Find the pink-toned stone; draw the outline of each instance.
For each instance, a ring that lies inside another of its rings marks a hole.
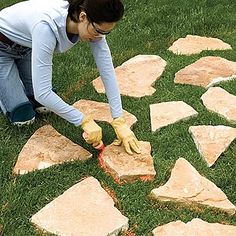
[[[228,148],[231,143],[236,137],[236,128],[233,128],[221,125],[217,126],[211,126],[201,125],[199,126],[192,126],[189,128],[189,132],[190,132],[196,145],[199,152],[206,162],[209,167],[213,165],[222,153]]]
[[[183,158],[179,158],[171,172],[171,176],[165,185],[161,186],[158,188],[152,190],[150,196],[156,200],[165,201],[172,201],[186,203],[194,203],[214,207],[226,212],[231,215],[235,213],[236,207],[230,202],[225,194],[213,183],[204,177],[200,175],[197,171],[188,161]]]
[[[215,38],[207,37],[203,37],[195,35],[188,35],[184,38],[181,38],[174,42],[172,46],[167,50],[169,50],[176,54],[188,55],[195,54],[202,52],[204,50],[227,50],[232,49],[230,45],[226,43],[219,39]]]
[[[76,184],[67,190],[61,195],[48,204],[33,216],[32,215],[31,222],[39,228],[53,234],[67,236],[71,235],[78,236],[117,236],[120,232],[128,229],[128,218],[122,215],[119,210],[114,207],[114,201],[102,187],[98,181],[94,177],[89,177]]]
[[[229,93],[225,90],[219,87],[211,87],[213,88],[209,88],[202,96],[201,98],[203,102],[203,103],[209,111],[215,112],[222,117],[226,119],[230,122],[235,123],[236,121],[236,96],[233,95]]]
[[[231,225],[227,225],[216,223],[209,223],[198,218],[196,218],[191,221],[186,223],[185,223],[181,221],[180,220],[163,225],[156,228],[152,231],[153,235],[154,236],[235,236],[236,234],[236,226]]]
[[[25,174],[32,171],[39,169],[43,169],[56,164],[60,164],[64,162],[79,160],[83,161],[88,159],[92,157],[92,154],[79,145],[74,143],[67,138],[58,133],[53,127],[49,125],[45,125],[37,130],[31,137],[25,145],[19,154],[17,162],[13,170],[14,173],[19,174]]]
[[[139,179],[144,180],[152,180],[156,174],[153,163],[153,159],[151,155],[151,146],[149,142],[144,142],[140,141],[141,154],[135,154],[131,155],[127,154],[123,146],[116,146],[112,144],[106,147],[103,153],[101,166],[116,180],[119,182],[131,182]]]
[[[86,115],[88,115],[92,117],[96,120],[99,121],[105,121],[111,123],[113,119],[112,119],[110,110],[109,105],[110,104],[105,103],[88,100],[80,100],[73,104],[74,107],[78,109]],[[126,124],[130,127],[137,122],[137,120],[135,116],[128,112],[124,110],[123,113],[123,117],[125,118],[126,122]]]
[[[147,95],[151,95],[156,91],[152,86],[157,79],[159,79],[163,72],[167,63],[161,57],[154,55],[139,55],[130,59],[115,69],[115,74],[116,72],[117,79],[121,94],[134,97],[142,97]],[[105,93],[105,90],[100,77],[99,77],[93,81],[93,85],[98,93]]]
[[[161,128],[177,122],[181,120],[186,120],[192,117],[198,116],[198,112],[194,110],[191,106],[182,101],[173,101],[171,102],[164,102],[150,105],[151,128],[153,132],[158,130]]]
[[[222,81],[230,80],[236,77],[236,62],[233,62],[220,57],[206,56],[208,57],[205,57],[201,58],[192,64],[189,65],[179,71],[175,74],[175,75],[174,83],[187,84],[201,86],[207,88],[219,83]]]

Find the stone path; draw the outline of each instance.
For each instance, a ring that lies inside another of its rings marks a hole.
[[[128,229],[128,218],[121,214],[119,210],[114,207],[114,201],[101,186],[98,180],[92,177],[88,177],[67,190],[61,195],[49,203],[31,218],[31,222],[38,228],[57,235],[115,236]],[[235,214],[236,208],[234,204],[229,201],[227,197],[215,184],[204,177],[184,158],[179,158],[176,162],[169,179],[166,184],[152,190],[150,196],[159,201],[172,201],[176,202],[198,204],[219,209],[231,215]],[[236,77],[236,63],[219,57],[208,56],[200,59],[176,73],[174,81],[177,83],[201,86],[209,89],[201,98],[207,109],[217,113],[229,121],[234,122],[236,118],[236,100],[235,96],[220,88],[208,88],[218,83]],[[34,170],[46,168],[53,165],[75,160],[83,161],[88,159],[92,156],[89,152],[60,134],[52,127],[48,125],[39,129],[33,134],[20,153],[13,171],[18,174],[24,174]],[[151,143],[140,140],[142,154],[131,156],[127,154],[122,146],[108,145],[99,157],[100,166],[120,184],[141,180],[154,180],[156,172],[151,154]],[[160,57],[155,55],[137,55],[115,69],[120,89],[122,95],[137,97],[150,96],[156,91],[152,86],[161,76],[165,69],[167,62]],[[236,137],[235,128],[224,126],[216,126],[203,125],[188,127],[190,132],[197,147],[209,167],[213,165],[219,157]],[[172,222],[158,227],[152,231],[154,236],[184,235],[202,235],[207,236],[224,235],[231,236],[236,235],[234,226],[228,226],[215,223],[210,223],[194,218],[191,222],[185,223],[180,221]],[[151,128],[153,132],[170,124],[197,116],[198,112],[183,101],[170,101],[150,105]],[[217,39],[188,35],[185,39],[180,39],[168,49],[177,54],[184,54],[188,55],[201,52],[203,50],[219,50],[232,49],[229,45]],[[80,100],[73,105],[86,114],[91,116],[96,120],[111,123],[109,104],[87,100]],[[136,117],[124,110],[124,115],[130,127],[137,122]],[[100,77],[93,81],[94,88],[100,93],[105,93]]]
[[[199,126],[190,126],[189,131],[192,135],[194,141],[197,147],[197,148],[201,155],[207,163],[209,167],[212,166],[222,153],[228,148],[230,144],[236,137],[236,128],[233,128],[225,126],[219,125],[221,126],[208,126],[203,125]]]
[[[88,100],[83,100],[81,99],[73,104],[74,107],[78,109],[85,114],[90,116],[94,118],[95,120],[100,121],[105,121],[109,123],[111,123],[113,119],[112,119],[110,111],[109,104],[105,103]],[[124,110],[123,113],[123,115],[126,121],[127,125],[131,127],[137,122],[137,118],[135,116]]]
[[[31,171],[39,169],[43,169],[49,167],[53,165],[58,164],[65,162],[78,160],[83,161],[88,159],[92,157],[92,154],[79,145],[74,143],[67,138],[58,133],[53,127],[49,125],[45,125],[39,129],[35,132],[24,146],[18,157],[16,164],[13,170],[14,173],[19,174],[25,174]]]
[[[226,212],[231,215],[235,214],[236,207],[230,202],[225,194],[213,183],[204,177],[200,175],[197,171],[188,161],[183,158],[179,158],[171,172],[171,176],[165,185],[161,186],[158,188],[152,190],[150,196],[154,199],[161,201],[170,201],[186,203],[194,203],[208,206],[218,208]]]
[[[127,182],[132,182],[139,179],[144,180],[153,180],[156,174],[153,163],[153,159],[151,155],[151,146],[149,142],[140,142],[141,150],[141,154],[133,154],[132,156],[123,151],[123,147],[112,144],[106,147],[104,153],[100,159],[100,163],[104,170],[112,176],[118,183]]]
[[[208,88],[223,81],[232,80],[230,79],[236,78],[236,62],[234,62],[218,57],[209,56],[201,58],[192,64],[187,66],[176,73],[174,81],[175,83],[186,84],[201,86],[207,88]]]
[[[209,89],[208,89],[206,93],[203,94],[201,98],[203,102],[203,103],[209,111],[215,112],[230,122],[235,123],[236,121],[236,105],[235,107],[236,101],[236,96],[233,95],[229,93],[223,89],[219,87],[213,87]]]
[[[71,187],[58,197],[48,204],[33,216],[32,215],[31,222],[39,228],[48,232],[58,235],[63,235],[67,236],[71,235],[78,236],[116,236],[121,232],[128,229],[128,219],[119,212],[114,206],[114,201],[102,187],[98,181],[94,177],[89,177]]]
[[[196,117],[198,114],[198,112],[194,110],[191,106],[182,101],[174,101],[170,102],[164,102],[150,105],[151,128],[153,132],[158,130],[163,127],[177,122],[181,120],[186,120],[191,118],[192,117]]]
[[[236,234],[236,226],[225,225],[217,223],[209,223],[200,219],[196,218],[191,221],[187,223],[177,220],[179,221],[172,222],[158,227],[153,230],[153,235],[156,236],[235,236]]]
[[[115,69],[116,74],[118,83],[119,84],[120,92],[123,95],[134,97],[142,97],[148,95],[152,95],[156,90],[152,86],[157,79],[159,79],[163,72],[167,63],[161,57],[154,55],[139,55],[132,58],[124,63],[120,66]],[[98,78],[93,81],[93,85],[98,93],[105,93],[105,89],[99,76]]]
[[[205,50],[227,50],[232,49],[230,45],[217,38],[203,37],[195,35],[188,35],[184,38],[181,38],[174,42],[172,46],[167,50],[169,50],[176,54],[188,55],[195,54],[199,53]]]

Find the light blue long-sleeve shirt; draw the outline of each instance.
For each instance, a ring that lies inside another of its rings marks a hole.
[[[35,99],[58,115],[77,126],[80,125],[84,115],[77,109],[63,101],[59,96],[52,91],[52,60],[54,52],[62,53],[68,50],[75,45],[79,41],[79,37],[75,36],[72,41],[68,39],[66,31],[66,21],[68,13],[68,2],[63,0],[31,0],[18,3],[0,11],[0,31],[13,41],[21,45],[32,48],[32,79]],[[90,42],[90,46],[98,69],[102,79],[108,99],[112,116],[114,118],[122,116],[122,108],[120,95],[113,66],[110,50],[107,44],[105,37],[104,37],[98,41]]]

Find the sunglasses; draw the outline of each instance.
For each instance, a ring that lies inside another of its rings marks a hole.
[[[111,29],[110,31],[104,31],[100,29],[97,28],[92,21],[89,20],[89,21],[92,25],[95,31],[99,34],[103,35],[107,35],[111,33]]]
[[[85,12],[87,16],[88,21],[92,24],[93,28],[95,31],[97,33],[101,35],[109,35],[107,34],[111,33],[111,29],[110,31],[104,31],[96,27],[92,21],[91,21],[89,16],[88,15],[86,11],[86,8],[84,6],[80,5],[80,9],[81,7]]]

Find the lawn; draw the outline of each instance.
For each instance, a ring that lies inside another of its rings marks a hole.
[[[232,143],[229,148],[219,159],[213,167],[209,168],[200,156],[188,131],[190,125],[227,125],[236,128],[236,124],[231,124],[224,119],[207,111],[203,105],[200,98],[206,89],[195,86],[174,84],[174,76],[176,72],[200,58],[207,55],[219,56],[232,61],[236,61],[236,0],[124,0],[126,10],[124,18],[107,38],[113,57],[114,65],[117,66],[132,57],[139,54],[154,54],[162,57],[168,64],[162,77],[154,85],[156,92],[151,96],[136,98],[122,96],[123,108],[136,116],[138,121],[133,129],[139,140],[147,141],[151,143],[155,167],[157,174],[153,182],[137,182],[130,184],[118,185],[98,166],[97,153],[81,138],[82,130],[69,123],[53,114],[39,117],[34,125],[26,128],[18,128],[11,126],[1,113],[0,116],[0,222],[4,227],[5,236],[29,236],[40,235],[29,221],[30,217],[52,200],[86,176],[93,176],[99,180],[103,187],[108,187],[114,191],[119,201],[116,206],[129,220],[130,228],[137,236],[151,235],[151,231],[156,227],[176,220],[187,222],[197,217],[209,222],[216,222],[236,225],[236,215],[232,216],[212,208],[191,206],[184,206],[172,203],[164,203],[151,201],[147,196],[152,189],[164,184],[170,178],[170,172],[179,156],[185,158],[204,176],[216,184],[228,197],[231,202],[236,204],[236,142]],[[24,145],[33,133],[40,127],[49,123],[59,132],[73,141],[81,145],[94,154],[94,158],[85,162],[75,162],[56,166],[17,177],[11,173],[18,155]],[[105,95],[97,93],[90,82],[98,76],[89,47],[84,43],[80,43],[66,53],[54,57],[53,83],[61,97],[71,104],[80,99],[89,99],[103,102],[107,101]],[[151,132],[149,112],[149,104],[167,101],[177,101],[182,100],[199,112],[198,116],[187,121],[177,123],[164,128],[155,133]],[[219,38],[232,46],[233,50],[225,51],[206,51],[196,55],[188,56],[177,56],[167,50],[175,40],[188,34],[193,34]],[[109,125],[101,122],[105,144],[110,144],[115,138],[114,132]],[[236,79],[218,85],[236,96]],[[16,2],[16,0],[1,0],[0,5],[1,9]]]

